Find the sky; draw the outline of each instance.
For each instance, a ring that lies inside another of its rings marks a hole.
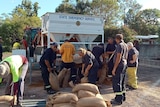
[[[62,1],[63,0],[30,0],[33,2],[31,3],[38,2],[40,7],[42,8],[40,10],[39,8],[38,15],[39,16],[41,16],[47,12],[55,12],[55,8],[59,6],[60,3],[61,5]],[[13,9],[19,4],[21,4],[21,0],[0,0],[0,16],[3,13],[7,13],[7,14],[12,12]],[[137,0],[138,3],[142,5],[142,9],[155,8],[160,9],[160,0]]]

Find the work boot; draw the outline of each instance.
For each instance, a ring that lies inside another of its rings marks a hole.
[[[117,102],[114,98],[112,101],[111,99],[111,104],[116,105],[121,105],[123,103],[121,102]]]
[[[55,94],[57,92],[55,91],[51,88],[49,88],[45,90],[48,92],[46,93],[51,94]]]

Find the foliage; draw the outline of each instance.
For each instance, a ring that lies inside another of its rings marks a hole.
[[[119,13],[120,19],[121,17],[123,22],[125,25],[129,25],[133,22],[131,21],[134,21],[136,15],[140,10],[142,6],[139,4],[138,4],[136,0],[118,0],[119,8]]]
[[[65,0],[61,2],[63,3],[61,4],[56,8],[56,12],[66,13],[79,14],[89,14],[90,6],[90,2],[88,0],[84,1],[86,0],[76,0],[76,3],[73,3],[69,0]]]
[[[136,33],[134,30],[130,29],[126,26],[123,26],[119,28],[114,26],[110,28],[105,28],[105,40],[106,40],[111,37],[111,38],[115,38],[115,35],[118,34],[123,34],[124,38],[125,43],[126,42],[133,41],[134,37],[134,36]]]
[[[138,34],[143,35],[150,35],[148,34],[154,35],[158,33],[159,26],[160,10],[156,9],[146,9],[144,10],[139,12],[136,16],[135,20],[130,26],[131,28],[135,30]]]
[[[23,0],[21,5],[18,5],[14,10],[11,15],[12,16],[9,16],[4,14],[3,16],[5,16],[5,20],[2,21],[0,28],[0,35],[3,39],[4,43],[3,41],[3,46],[7,48],[7,49],[11,49],[6,47],[7,46],[11,47],[16,38],[21,39],[22,39],[22,38],[24,34],[24,30],[27,26],[32,27],[40,27],[41,21],[39,17],[37,17],[39,7],[38,9],[38,3],[36,3],[32,4],[31,1],[27,0]],[[34,6],[33,10],[32,7],[32,6]]]
[[[16,7],[12,12],[12,14],[19,13],[19,9],[21,9],[25,11],[27,16],[30,16],[28,17],[33,16],[38,16],[38,9],[40,9],[39,5],[38,7],[38,2],[36,2],[32,4],[33,3],[29,0],[22,0],[21,4],[17,6]]]

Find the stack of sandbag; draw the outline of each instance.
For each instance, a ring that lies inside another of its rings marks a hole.
[[[76,107],[107,107],[107,105],[105,101],[101,95],[97,86],[93,84],[87,83],[83,83],[76,85],[72,90],[72,92],[76,93],[79,99],[76,105]]]
[[[98,74],[98,79],[99,77],[98,84],[102,84],[105,80],[107,73],[108,69],[107,71],[107,66],[104,64],[102,68],[103,69],[99,69]]]
[[[61,92],[59,92],[53,95],[48,96],[47,103],[46,102],[46,107],[76,107],[76,104],[78,100],[78,98],[75,94],[71,93]]]
[[[85,77],[81,78],[81,83],[88,83],[89,81],[88,82],[88,77],[83,76]]]
[[[5,95],[1,96],[0,97],[0,107],[11,107],[11,101],[13,100],[13,96]]]
[[[54,73],[50,72],[49,77],[49,81],[52,88],[54,90],[58,91],[60,89],[58,77],[56,73],[57,72],[52,72]]]
[[[70,69],[63,68],[59,73],[58,75],[59,85],[63,87],[61,88],[65,88],[69,86],[69,82],[70,74],[71,73]]]

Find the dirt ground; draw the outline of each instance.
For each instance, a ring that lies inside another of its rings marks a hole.
[[[160,107],[160,73],[159,68],[153,68],[145,66],[139,66],[138,71],[138,83],[139,87],[137,90],[129,91],[126,92],[127,99],[126,100],[121,106],[115,106],[118,107]],[[32,78],[32,82],[30,85],[29,80],[29,71],[26,78],[25,87],[25,92],[24,99],[45,99],[47,98],[47,94],[45,90],[44,91],[43,83],[40,70],[33,70]],[[101,93],[106,100],[110,100],[114,98],[114,94],[111,85],[103,85],[101,89],[100,90]],[[0,84],[0,95],[3,95],[4,91],[5,84]],[[71,92],[71,88],[64,88],[59,91],[64,91]],[[115,107],[114,105],[113,107]]]
[[[139,87],[137,90],[129,91],[126,92],[127,98],[127,100],[120,106],[116,106],[119,107],[160,107],[160,76],[159,78],[160,74],[159,69],[145,67],[143,66],[139,66],[138,73],[138,81]],[[40,70],[34,70],[33,73],[32,78],[32,82],[30,85],[29,80],[29,72],[27,75],[25,88],[25,92],[24,99],[45,99],[47,98],[47,94],[45,90],[43,88],[43,83]],[[113,97],[114,99],[114,94],[112,90],[112,86],[110,85],[103,85],[101,89],[100,90],[101,93],[106,100],[111,100]],[[3,84],[1,84],[0,89],[0,94],[3,95],[5,85]],[[59,91],[71,92],[71,88],[64,88]]]

